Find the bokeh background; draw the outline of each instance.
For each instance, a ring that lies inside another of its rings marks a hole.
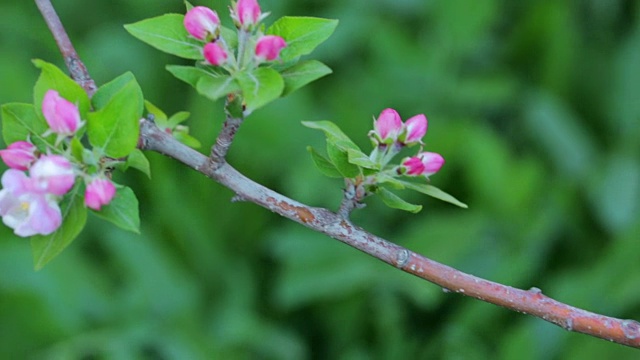
[[[615,317],[640,319],[640,3],[632,0],[514,1],[482,0],[261,0],[262,8],[272,12],[267,24],[284,15],[305,15],[340,19],[335,35],[312,55],[334,68],[334,74],[256,112],[243,124],[228,161],[256,181],[305,203],[337,209],[341,195],[341,181],[324,178],[313,166],[305,146],[324,147],[323,135],[299,125],[302,120],[334,120],[365,149],[372,117],[386,107],[395,107],[405,119],[420,112],[430,117],[426,149],[444,154],[447,164],[431,181],[470,205],[468,211],[415,194],[405,195],[426,208],[417,216],[385,208],[376,198],[354,214],[354,222],[384,237],[441,262],[481,277],[522,288],[539,287],[548,295],[570,304]],[[152,153],[152,180],[133,172],[117,179],[135,189],[141,202],[142,234],[125,233],[94,217],[72,246],[42,270],[34,273],[29,242],[0,227],[0,358],[73,359],[399,359],[569,359],[638,358],[638,351],[561,329],[544,321],[454,294],[399,271],[327,237],[315,233],[249,203],[230,203],[233,193],[180,164]],[[82,58],[99,85],[130,69],[139,80],[148,99],[168,112],[192,111],[189,124],[207,152],[223,122],[221,104],[206,101],[163,69],[165,64],[187,64],[134,40],[121,25],[168,12],[184,12],[180,0],[92,1],[60,0],[54,2]],[[33,2],[1,0],[0,5],[0,102],[31,102],[31,89],[39,73],[29,60],[37,57],[63,66],[62,60]],[[200,1],[226,15],[227,1]]]

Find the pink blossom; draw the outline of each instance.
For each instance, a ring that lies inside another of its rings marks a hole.
[[[428,177],[439,171],[444,164],[444,158],[439,154],[431,152],[423,152],[413,157],[407,158],[402,163],[403,168],[404,166],[406,172],[405,174],[409,176],[423,176]]]
[[[14,169],[9,169],[3,175],[1,180],[3,188],[0,192],[0,214],[5,225],[13,229],[15,234],[22,237],[26,237],[36,235],[47,235],[55,231],[62,224],[62,218],[60,209],[53,195],[40,193],[34,190],[31,179],[28,178],[25,173]]]
[[[197,6],[190,9],[185,15],[183,23],[188,33],[195,38],[201,40],[205,40],[209,34],[215,34],[220,24],[219,18],[216,12],[204,6]]]
[[[278,58],[282,49],[286,47],[287,45],[284,39],[281,37],[273,35],[267,35],[261,37],[257,42],[255,50],[256,58],[260,61],[272,61]]]
[[[85,205],[90,208],[99,211],[103,205],[108,205],[111,201],[115,195],[116,191],[114,184],[110,180],[102,178],[95,178],[88,184],[86,189],[85,196]]]
[[[259,5],[256,0],[238,0],[235,9],[234,13],[236,18],[240,25],[246,28],[257,23],[259,21],[261,14],[261,10]]]
[[[207,43],[204,47],[203,52],[206,61],[211,64],[215,66],[219,66],[224,64],[228,60],[228,55],[225,49],[216,42]]]
[[[30,173],[37,191],[45,193],[49,193],[60,196],[68,192],[74,184],[75,176],[72,164],[64,157],[59,155],[43,155],[35,162],[30,169]]]
[[[62,135],[69,136],[74,134],[83,124],[81,120],[79,111],[76,105],[61,97],[57,91],[53,90],[48,90],[44,97],[42,105],[42,112],[52,132]]]
[[[386,143],[391,143],[396,141],[402,130],[402,121],[398,113],[394,109],[388,108],[382,111],[379,116],[374,123],[375,134],[376,134],[381,142]]]
[[[2,159],[10,168],[19,170],[26,171],[36,159],[35,153],[37,149],[34,145],[26,141],[16,141],[8,146],[7,149],[0,150],[0,156]]]
[[[426,134],[427,128],[427,120],[426,115],[421,114],[414,116],[407,120],[404,125],[406,130],[406,137],[404,141],[405,144],[421,143],[422,137]]]

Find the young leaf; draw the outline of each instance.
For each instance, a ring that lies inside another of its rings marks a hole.
[[[129,188],[125,186],[117,188],[115,197],[113,199],[108,205],[102,207],[101,211],[93,211],[94,214],[101,218],[111,222],[117,226],[125,230],[137,233],[139,233],[139,229],[140,221],[139,216],[138,201],[133,191]]]
[[[85,118],[90,108],[90,101],[84,89],[68,76],[64,72],[54,65],[37,59],[32,61],[35,66],[41,69],[41,73],[34,87],[34,109],[39,116],[42,116],[42,102],[47,91],[52,89],[58,91],[59,95],[72,103],[77,104],[82,118]]]
[[[33,105],[29,104],[15,103],[9,103],[1,106],[2,126],[2,133],[4,141],[8,145],[16,141],[25,140],[28,135],[35,145],[44,150],[46,143],[53,147],[53,142],[48,140],[53,137],[43,138],[41,135],[49,128],[44,118],[37,116]]]
[[[378,170],[380,169],[380,164],[373,162],[367,155],[360,151],[352,148],[347,149],[348,161],[353,164],[357,165],[364,168]]]
[[[338,24],[337,20],[308,17],[282,17],[267,29],[267,34],[281,36],[287,43],[287,47],[283,49],[280,55],[280,59],[285,62],[306,54],[311,52],[331,35]]]
[[[337,145],[336,140],[331,138],[327,138],[327,153],[331,162],[342,175],[342,177],[349,178],[354,178],[359,175],[361,171],[359,167],[349,162],[347,151],[344,146]]]
[[[143,20],[132,24],[124,25],[125,28],[131,35],[161,51],[183,58],[195,60],[203,59],[202,50],[204,44],[200,41],[194,38],[190,37],[183,24],[184,15],[180,14],[165,14],[165,15]]]
[[[240,90],[240,87],[237,81],[230,76],[226,75],[222,76],[214,77],[209,74],[206,75],[208,76],[200,78],[197,82],[196,89],[198,93],[214,101],[225,96],[230,93],[232,93]]]
[[[307,149],[311,155],[315,165],[321,173],[322,173],[326,176],[334,178],[343,178],[342,174],[338,171],[331,161],[320,154],[312,147],[308,145]]]
[[[320,130],[324,132],[327,137],[330,137],[338,140],[351,141],[349,137],[334,123],[330,121],[303,121],[302,124],[308,128]]]
[[[124,170],[130,168],[134,168],[140,171],[146,175],[151,178],[150,168],[150,164],[148,159],[143,153],[143,152],[138,149],[134,149],[127,157]]]
[[[106,106],[112,99],[115,95],[131,82],[136,82],[135,76],[130,72],[126,72],[100,87],[96,92],[92,98],[91,101],[95,110],[100,110]],[[140,88],[139,94],[136,95],[136,98],[142,98],[142,92]],[[140,112],[142,112],[144,103],[140,103]]]
[[[82,197],[77,195],[81,186],[76,186],[73,190],[60,205],[63,219],[62,225],[54,233],[44,236],[40,235],[31,237],[31,244],[34,261],[34,266],[36,270],[40,269],[64,250],[77,236],[83,228],[86,222],[87,215],[87,211],[83,204]]]
[[[185,82],[190,85],[194,88],[196,88],[198,81],[202,78],[212,76],[210,73],[203,69],[191,66],[167,65],[166,68],[169,72],[177,78]]]
[[[407,189],[411,189],[452,204],[464,208],[468,208],[468,206],[461,202],[451,195],[434,186],[426,184],[420,184],[404,181],[400,181]]]
[[[181,111],[172,115],[168,120],[167,124],[169,128],[173,128],[179,124],[185,121],[190,117],[190,113],[185,111]]]
[[[134,150],[138,142],[139,128],[139,120],[142,115],[143,100],[140,88],[136,81],[130,81],[128,84],[121,88],[101,110],[89,114],[88,123],[88,134],[90,143],[95,147],[101,148],[107,156],[115,158],[125,157]]]
[[[265,105],[281,96],[284,88],[284,82],[282,77],[278,72],[270,68],[262,67],[256,69],[251,72],[240,72],[235,74],[238,83],[243,93],[243,97],[246,104],[247,111],[251,112],[256,109]]]
[[[383,187],[377,187],[374,192],[381,198],[386,205],[392,208],[398,209],[414,213],[421,212],[422,206],[409,203]]]
[[[281,74],[284,80],[285,86],[282,96],[285,96],[311,82],[331,73],[332,70],[321,62],[314,60],[307,60],[309,61],[304,61],[286,69]]]
[[[201,147],[201,144],[199,140],[195,138],[188,134],[188,129],[185,131],[180,131],[180,129],[179,129],[173,132],[174,139],[175,138],[182,143],[192,148],[196,149]]]
[[[145,99],[144,104],[145,108],[150,115],[151,113],[154,117],[154,120],[157,124],[159,120],[161,123],[166,123],[168,118],[166,114],[159,108],[150,102],[146,100]]]

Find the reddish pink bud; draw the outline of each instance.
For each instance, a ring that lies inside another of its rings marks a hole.
[[[43,98],[42,111],[47,123],[53,132],[59,134],[68,136],[73,135],[82,124],[78,108],[76,105],[61,97],[57,91],[53,90],[48,90]]]
[[[388,108],[382,111],[377,119],[374,123],[375,132],[378,136],[380,141],[384,143],[392,143],[396,141],[402,130],[402,121],[398,113],[394,109]]]
[[[286,47],[287,45],[284,39],[281,37],[273,35],[267,35],[261,37],[258,41],[256,45],[255,51],[256,57],[259,61],[272,61],[278,58],[282,49]]]
[[[426,134],[427,128],[427,119],[424,114],[419,114],[409,119],[405,122],[406,136],[404,144],[420,143],[422,138]]]
[[[234,12],[237,19],[241,26],[246,27],[256,24],[259,20],[261,15],[261,10],[259,5],[256,0],[238,0],[236,7]]]
[[[218,66],[223,65],[227,61],[228,57],[227,51],[216,42],[212,42],[208,43],[204,46],[203,53],[206,61],[214,66]]]
[[[439,154],[431,152],[422,152],[416,156],[405,159],[402,164],[406,170],[405,174],[409,176],[423,176],[428,177],[439,171],[444,164],[444,158]]]
[[[2,159],[10,168],[19,170],[26,171],[36,159],[35,153],[37,149],[33,144],[25,141],[18,141],[11,144],[5,149],[0,151],[0,156]]]
[[[215,34],[220,24],[219,18],[216,12],[204,6],[197,6],[190,9],[185,15],[183,23],[188,33],[195,38],[201,40],[205,40],[209,34]]]
[[[85,205],[90,208],[99,211],[103,205],[108,205],[114,197],[116,192],[116,189],[113,183],[107,179],[101,178],[96,178],[87,185],[85,196]]]
[[[41,192],[49,193],[60,196],[66,194],[71,188],[75,181],[75,175],[72,164],[64,157],[59,155],[44,155],[39,158],[32,166],[29,171],[35,187],[36,191]]]

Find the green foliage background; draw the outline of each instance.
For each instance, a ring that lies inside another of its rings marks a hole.
[[[243,126],[228,161],[257,181],[305,203],[337,209],[342,182],[324,177],[314,169],[305,146],[323,147],[322,135],[299,124],[304,120],[333,120],[363,147],[373,117],[386,107],[396,107],[404,118],[424,112],[430,119],[426,148],[443,154],[448,163],[431,181],[471,206],[466,211],[424,196],[409,194],[409,199],[426,207],[418,216],[388,209],[376,199],[354,214],[354,221],[375,233],[446,264],[488,279],[523,288],[537,287],[558,300],[614,317],[640,319],[640,4],[636,1],[360,0],[262,0],[261,5],[272,12],[267,24],[284,15],[305,15],[340,19],[337,31],[314,55],[334,69],[334,74],[253,114]],[[348,247],[248,203],[230,203],[232,193],[191,170],[157,154],[151,154],[152,180],[133,172],[118,179],[135,189],[141,203],[142,235],[128,234],[92,216],[88,227],[65,253],[39,272],[34,272],[28,241],[14,237],[7,228],[0,228],[0,358],[89,359],[305,358],[542,359],[638,358],[635,350],[564,330],[543,321],[456,295],[394,269]],[[146,98],[170,113],[186,109],[194,113],[188,123],[207,151],[222,123],[221,104],[211,104],[164,70],[165,63],[187,64],[134,40],[121,25],[167,12],[183,12],[180,0],[95,1],[61,0],[54,2],[84,61],[99,85],[130,69],[140,81]],[[37,57],[63,66],[62,60],[32,1],[0,2],[0,102],[29,102],[38,71],[29,61]],[[227,1],[200,2],[226,14]]]

